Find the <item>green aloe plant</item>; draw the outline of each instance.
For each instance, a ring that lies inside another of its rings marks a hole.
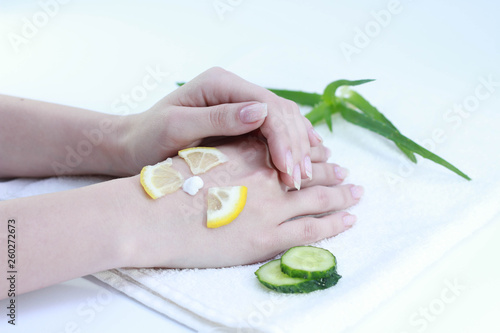
[[[327,124],[330,131],[332,131],[332,115],[338,113],[347,121],[355,125],[365,128],[382,136],[394,142],[396,145],[412,162],[417,163],[416,154],[421,156],[445,167],[467,180],[471,180],[471,178],[447,161],[416,143],[402,134],[381,112],[358,93],[349,87],[355,86],[374,81],[373,79],[357,80],[354,81],[342,79],[331,82],[324,90],[323,94],[299,91],[269,88],[267,89],[282,97],[293,101],[300,105],[313,107],[312,109],[306,116],[314,126],[323,121]],[[178,82],[179,86],[183,85],[183,82]],[[340,93],[336,93],[339,89]]]
[[[280,96],[291,100],[301,105],[314,107],[306,116],[314,126],[323,121],[327,124],[330,131],[332,131],[332,115],[338,113],[347,121],[355,125],[365,128],[382,136],[394,142],[399,149],[413,162],[417,164],[416,153],[421,156],[445,167],[466,179],[471,181],[471,178],[447,161],[416,143],[402,134],[381,112],[358,93],[348,87],[357,86],[374,80],[358,80],[354,81],[346,80],[338,80],[331,83],[327,86],[322,94],[299,91],[275,89],[268,89]]]

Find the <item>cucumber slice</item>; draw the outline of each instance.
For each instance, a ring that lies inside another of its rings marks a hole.
[[[329,250],[311,246],[296,246],[298,247],[293,247],[284,253],[281,259],[281,269],[284,273],[293,278],[314,279],[326,278],[331,276],[336,275],[336,258]]]
[[[325,278],[315,279],[294,278],[289,276],[282,272],[281,268],[280,259],[275,259],[261,266],[255,273],[258,279],[262,284],[271,289],[279,292],[288,293],[305,293],[328,288],[336,284],[340,277],[341,276],[336,274]]]

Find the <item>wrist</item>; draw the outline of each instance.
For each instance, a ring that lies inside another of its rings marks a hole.
[[[132,174],[126,172],[122,159],[127,145],[126,140],[125,116],[111,115],[86,111],[74,117],[78,120],[66,119],[66,128],[64,134],[58,138],[59,146],[57,150],[60,156],[58,156],[56,162],[52,162],[52,167],[57,175],[76,174],[95,174],[115,176],[128,176]],[[66,151],[65,155],[59,152]],[[57,163],[57,168],[53,167]]]
[[[103,166],[102,170],[99,170],[99,173],[115,176],[131,176],[137,174],[137,170],[131,168],[128,162],[130,159],[129,148],[131,144],[130,134],[132,129],[130,125],[130,116],[124,116],[110,115],[110,116],[100,120],[99,127],[100,134],[96,132],[96,138],[100,135],[103,137],[101,151],[103,158],[106,162]]]
[[[113,237],[111,245],[114,261],[114,267],[137,267],[137,257],[140,250],[140,243],[143,236],[140,231],[142,220],[147,219],[148,212],[144,208],[142,193],[140,192],[141,188],[139,176],[123,178],[113,180],[116,186],[113,186],[114,205],[111,210],[115,213],[112,218],[116,233]]]
[[[131,267],[182,267],[182,262],[188,247],[190,237],[194,237],[203,221],[203,211],[199,205],[206,200],[201,192],[194,198],[180,189],[161,198],[154,200],[145,192],[140,182],[140,175],[121,179],[118,202],[122,213],[123,219],[120,225],[122,237],[117,248],[120,255],[125,261],[124,266]],[[192,176],[187,165],[178,158],[174,158],[174,166],[182,175],[186,179]],[[186,234],[186,228],[192,229],[190,233]]]
[[[168,219],[170,208],[169,206],[170,200],[159,201],[151,199],[143,189],[140,180],[140,175],[129,177],[116,180],[119,185],[115,188],[116,194],[116,205],[115,209],[121,213],[116,219],[120,237],[116,237],[116,242],[113,246],[115,250],[114,258],[117,258],[118,267],[153,267],[158,265],[157,259],[159,247],[164,248],[169,241],[161,238],[157,229],[162,222]],[[158,207],[160,203],[164,213],[161,217],[157,215]],[[165,260],[168,255],[167,251],[162,251],[161,255]]]

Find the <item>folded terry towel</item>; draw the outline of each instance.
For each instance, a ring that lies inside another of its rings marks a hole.
[[[495,146],[500,140],[500,133],[496,128],[500,122],[500,114],[484,109],[481,114],[477,113],[458,135],[450,135],[447,141],[440,144],[438,152],[471,176],[473,181],[469,182],[431,162],[422,161],[415,167],[405,161],[403,156],[396,152],[392,144],[362,129],[356,128],[339,119],[335,123],[333,136],[323,127],[318,128],[328,146],[332,149],[335,162],[350,168],[351,172],[347,182],[365,185],[365,197],[351,211],[358,216],[358,223],[345,233],[315,244],[334,252],[338,261],[338,271],[343,277],[336,286],[326,290],[303,295],[289,295],[275,293],[260,285],[253,273],[260,264],[218,269],[115,269],[94,275],[101,280],[150,307],[199,331],[212,332],[298,332],[338,332],[354,324],[375,307],[405,285],[420,272],[443,255],[451,247],[499,215],[500,179],[497,169],[500,162],[500,154]],[[21,179],[0,183],[0,200],[68,189],[98,182],[104,178],[63,177],[40,180]],[[484,150],[496,152],[485,157]]]

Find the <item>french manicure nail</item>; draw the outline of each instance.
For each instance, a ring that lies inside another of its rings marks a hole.
[[[313,128],[310,129],[312,130],[310,130],[314,137],[316,137],[319,142],[323,142],[323,139],[322,138],[317,131]]]
[[[355,200],[360,199],[364,193],[364,188],[361,186],[354,186],[350,188],[352,196]]]
[[[311,158],[308,156],[307,155],[304,159],[304,163],[305,169],[306,174],[309,180],[312,180],[312,167]]]
[[[337,167],[334,167],[334,171],[336,176],[339,180],[343,180],[348,176],[349,172],[349,170],[345,168],[339,166],[335,166]]]
[[[301,172],[299,164],[296,164],[293,171],[293,179],[294,185],[297,190],[300,190],[301,184]]]
[[[350,227],[357,221],[357,217],[354,215],[348,214],[343,217],[343,222],[346,227]]]
[[[287,174],[292,177],[293,165],[293,159],[292,154],[290,150],[288,150],[285,157],[286,159],[285,163],[286,161]]]
[[[257,121],[264,119],[267,115],[268,113],[267,108],[267,104],[265,103],[253,103],[255,104],[248,105],[241,109],[240,114],[240,119],[242,122],[247,124],[256,122]]]

